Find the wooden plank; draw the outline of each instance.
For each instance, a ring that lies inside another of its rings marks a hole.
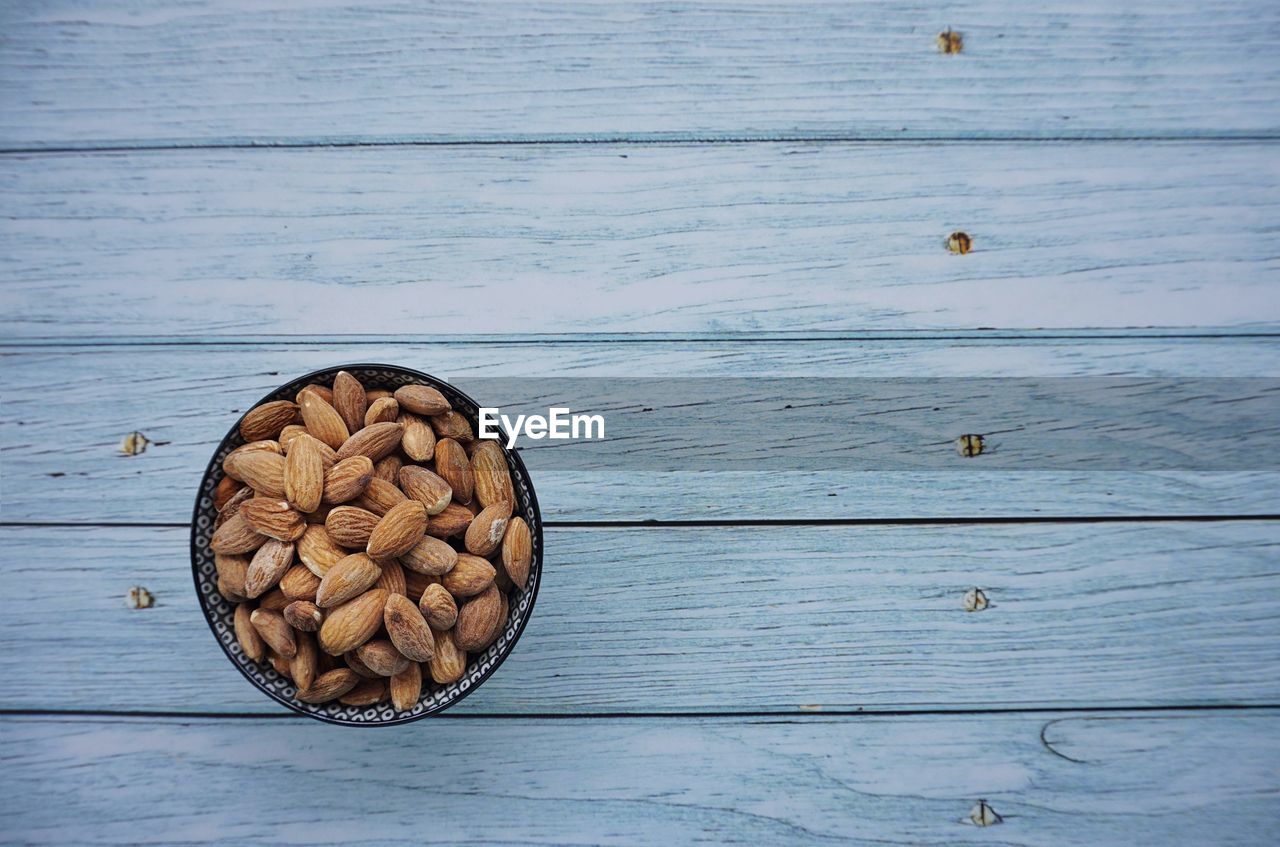
[[[187,523],[200,470],[241,411],[281,383],[309,371],[345,362],[383,361],[408,365],[465,384],[495,376],[603,378],[642,374],[658,377],[911,377],[1128,377],[1195,378],[1225,374],[1261,377],[1280,375],[1280,339],[1222,339],[1167,339],[710,343],[420,344],[391,339],[375,344],[267,344],[74,347],[0,350],[0,453],[5,483],[0,489],[0,515],[6,521]],[[768,519],[802,520],[1038,516],[1229,515],[1273,513],[1280,498],[1280,474],[1273,472],[1124,472],[1089,469],[990,471],[976,464],[954,471],[707,472],[679,473],[651,470],[571,471],[529,456],[545,519],[553,521]],[[137,429],[156,442],[141,456],[120,456],[122,437]],[[1228,432],[1205,433],[1204,444],[1222,443]]]
[[[1280,72],[1272,41],[1280,16],[1275,4],[1254,0],[1107,3],[1100,0],[1060,0],[1032,5],[1005,0],[975,0],[958,9],[875,2],[634,2],[610,7],[588,2],[391,3],[372,8],[352,2],[119,0],[91,5],[64,0],[6,7],[0,54],[0,143],[11,148],[154,144],[438,142],[524,140],[811,138],[1104,137],[1228,136],[1277,132],[1280,115],[1274,95]],[[950,26],[963,32],[964,52],[939,55],[935,35]]]
[[[591,332],[735,333],[739,332],[1161,327],[1272,331],[1280,324],[1280,302],[1271,293],[1280,260],[1271,248],[1280,220],[1280,162],[1267,145],[777,145],[575,146],[196,151],[3,158],[0,162],[0,203],[8,220],[0,241],[3,262],[1,337],[156,336],[408,334],[432,336]],[[942,243],[957,228],[974,236],[974,253],[951,256]]]
[[[326,731],[303,720],[0,718],[0,742],[9,788],[0,797],[7,838],[24,843],[120,844],[152,841],[305,844],[345,842],[471,844],[836,844],[1179,845],[1268,843],[1280,825],[1279,716],[1269,710],[1245,713],[995,715],[777,720],[437,720],[379,731]],[[969,823],[969,812],[981,797],[1004,821],[984,831]]]
[[[1027,707],[1174,706],[1188,704],[1269,704],[1280,698],[1280,645],[1274,635],[1280,608],[1280,577],[1274,566],[1280,539],[1275,522],[1207,522],[964,526],[726,527],[618,529],[550,529],[546,539],[546,573],[534,617],[502,670],[457,708],[460,713],[622,713]],[[9,611],[0,622],[0,674],[10,682],[0,694],[0,707],[274,713],[281,709],[246,683],[222,655],[199,613],[189,574],[188,533],[178,528],[0,527],[7,565],[0,576]],[[130,610],[123,599],[133,585],[145,586],[157,599],[150,610]],[[962,596],[974,585],[984,589],[992,605],[983,612],[965,613]]]

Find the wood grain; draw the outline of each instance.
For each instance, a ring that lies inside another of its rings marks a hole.
[[[1027,707],[1173,706],[1185,704],[1270,704],[1280,699],[1280,650],[1272,626],[1280,609],[1280,578],[1274,566],[1280,540],[1275,522],[1207,522],[964,526],[756,527],[548,530],[543,585],[531,623],[501,671],[456,709],[461,713],[622,713]],[[222,655],[198,611],[190,577],[188,532],[175,528],[0,527],[7,563],[0,580],[9,610],[0,622],[1,708],[275,713],[281,710],[247,683]],[[132,585],[147,587],[157,600],[150,610],[130,610],[123,599]],[[984,589],[993,605],[983,612],[965,613],[962,595],[975,585]]]
[[[603,378],[642,374],[665,377],[916,377],[1189,377],[1280,375],[1280,339],[1115,339],[967,341],[867,341],[692,343],[425,344],[391,339],[376,344],[258,344],[144,345],[0,349],[0,454],[5,484],[0,487],[0,515],[6,521],[187,523],[202,467],[241,411],[283,382],[321,367],[364,361],[402,363],[464,384],[497,376]],[[1229,515],[1273,513],[1280,498],[1280,474],[1270,472],[993,471],[976,464],[957,471],[729,472],[676,473],[642,470],[567,471],[529,455],[544,518],[554,521],[769,519],[801,520],[1043,516]],[[120,440],[136,429],[155,442],[140,456],[120,456]],[[1213,431],[1196,442],[1212,446],[1232,437],[1228,431]],[[694,432],[679,449],[698,450],[701,436]]]
[[[769,720],[433,720],[379,731],[338,731],[303,720],[0,718],[0,753],[6,762],[8,790],[0,794],[6,837],[23,843],[132,844],[158,838],[184,844],[224,839],[242,843],[308,844],[362,841],[391,844],[596,844],[749,843],[779,845],[845,844],[1178,845],[1267,843],[1280,823],[1278,716],[1271,710],[1236,714],[1061,714]],[[968,823],[968,812],[983,797],[1005,820],[985,831]]]
[[[1272,331],[1280,320],[1273,233],[1280,224],[1280,161],[1266,145],[781,145],[587,146],[186,151],[0,159],[0,203],[8,219],[0,244],[5,257],[0,335],[10,339],[39,337],[406,334],[433,336],[592,332],[735,333],[1054,328],[1164,327]],[[951,256],[942,242],[956,228],[974,236],[974,253]]]
[[[37,4],[7,4],[0,53],[0,144],[13,148],[156,144],[254,144],[636,139],[1060,137],[1223,136],[1273,134],[1280,126],[1275,90],[1280,78],[1274,43],[1280,10],[1263,0],[1142,2],[976,0],[955,8],[890,2],[631,2],[616,5],[576,2],[383,3],[373,8],[352,2],[119,0],[91,4],[61,0]],[[964,53],[939,55],[935,35],[950,26],[964,33]]]

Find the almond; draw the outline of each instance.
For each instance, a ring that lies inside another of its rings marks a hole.
[[[278,498],[284,496],[284,481],[285,459],[283,455],[264,450],[255,450],[241,455],[235,458],[232,467],[239,478],[257,493]]]
[[[441,684],[446,684],[454,682],[461,678],[466,668],[466,654],[458,649],[455,643],[452,630],[435,634],[435,653],[429,664],[430,675],[435,682]]]
[[[391,641],[383,639],[376,639],[368,642],[355,649],[355,653],[366,668],[383,677],[389,677],[401,672],[408,666],[409,660],[395,647]]]
[[[304,564],[294,564],[280,580],[279,586],[283,594],[291,600],[303,600],[314,601],[321,578],[314,574]]]
[[[389,679],[389,690],[393,708],[399,711],[407,711],[412,709],[418,702],[421,697],[422,689],[422,672],[420,663],[411,661],[405,669]]]
[[[262,595],[258,600],[258,607],[261,609],[278,612],[282,613],[284,608],[291,602],[277,587]]]
[[[464,603],[459,609],[454,634],[456,644],[459,649],[474,652],[480,650],[489,639],[500,622],[501,604],[501,592],[491,583],[483,592]]]
[[[505,628],[509,615],[509,605],[506,593],[500,592],[501,609],[499,615],[497,624],[489,637],[481,646],[480,651],[488,649],[492,644],[498,640]]]
[[[381,702],[387,695],[387,685],[386,680],[380,678],[375,680],[363,680],[359,682],[347,693],[338,698],[340,703],[351,706],[371,706]]]
[[[353,505],[371,512],[381,517],[397,505],[405,502],[409,499],[392,483],[374,477],[370,481],[361,495],[352,502]]]
[[[328,517],[333,505],[322,502],[321,506],[314,511],[305,515],[305,519],[308,524],[324,524]]]
[[[388,595],[385,590],[375,588],[329,611],[320,630],[319,643],[322,649],[331,655],[338,655],[353,650],[373,637],[382,624],[382,613]]]
[[[404,571],[406,582],[406,596],[413,601],[416,597],[419,601],[428,587],[434,584],[439,584],[439,577],[425,575],[406,569]]]
[[[244,457],[255,452],[264,452],[284,456],[283,446],[277,440],[258,440],[260,441],[247,442],[232,450],[223,460],[223,471],[233,474],[237,462]],[[236,474],[236,479],[240,476]]]
[[[324,613],[315,603],[305,600],[295,600],[283,609],[282,615],[290,626],[302,632],[317,632],[324,621]]]
[[[276,611],[259,608],[250,614],[250,620],[254,627],[267,645],[282,657],[291,658],[296,654],[296,644],[293,631],[280,613]]]
[[[245,581],[250,559],[244,555],[234,554],[215,553],[214,559],[219,581],[219,592],[225,596],[229,592],[245,600]]]
[[[440,514],[450,502],[453,492],[448,482],[428,469],[414,465],[401,467],[399,474],[400,488],[406,496],[423,504],[428,515]]]
[[[319,506],[324,489],[325,475],[323,460],[319,451],[321,443],[309,435],[302,435],[295,440],[286,456],[284,475],[285,498],[292,507],[303,513],[312,512]]]
[[[360,508],[352,506],[337,506],[331,510],[326,520],[325,525],[331,539],[341,546],[352,549],[361,549],[367,546],[371,535],[380,520],[379,516]]]
[[[344,603],[364,593],[376,583],[381,575],[381,568],[365,553],[355,553],[344,558],[330,569],[321,580],[316,596],[316,604],[322,608],[331,608]]]
[[[512,505],[504,500],[484,508],[471,522],[465,534],[465,546],[470,553],[486,558],[494,553],[502,543],[512,511]]]
[[[438,438],[451,438],[460,442],[465,443],[474,440],[473,432],[470,424],[466,417],[456,411],[450,411],[442,414],[431,416],[430,423]]]
[[[465,506],[452,502],[437,515],[430,516],[427,532],[432,536],[440,538],[446,538],[464,534],[472,521],[473,515]]]
[[[329,702],[346,694],[357,685],[361,678],[348,668],[339,668],[320,675],[308,688],[300,688],[296,697],[303,702],[316,704]]]
[[[400,560],[402,565],[412,571],[427,575],[440,576],[450,571],[456,565],[458,554],[448,543],[429,535],[422,538],[415,546],[401,555]]]
[[[214,492],[213,499],[215,510],[220,511],[227,503],[243,486],[239,481],[230,476],[225,476],[218,482]]]
[[[299,406],[288,401],[273,401],[257,406],[244,415],[239,424],[239,431],[245,442],[250,442],[277,438],[285,426],[293,422],[299,410]]]
[[[325,473],[336,464],[338,460],[336,451],[326,444],[317,439],[311,438],[315,450],[319,453]],[[294,444],[298,440],[294,438]]]
[[[223,577],[219,576],[216,582],[216,589],[218,594],[224,599],[232,604],[243,602],[249,599],[243,594],[242,585],[238,591],[234,584],[230,583]]]
[[[251,622],[252,604],[241,601],[236,607],[234,617],[234,630],[238,643],[245,654],[251,661],[261,662],[265,655],[265,645],[261,637]]]
[[[367,679],[377,679],[379,675],[364,665],[357,654],[357,650],[354,649],[344,654],[342,658],[350,668],[360,676]]]
[[[512,518],[508,524],[502,543],[502,563],[513,584],[522,590],[526,587],[532,560],[532,538],[530,529],[522,517],[517,516]]]
[[[427,416],[436,415],[449,411],[452,407],[442,393],[435,389],[424,385],[407,385],[397,389],[394,394],[396,400],[403,409],[415,414]]]
[[[383,397],[369,402],[364,418],[363,426],[367,427],[376,423],[396,422],[399,417],[400,413],[398,403],[392,397]]]
[[[255,493],[252,488],[246,486],[237,491],[224,505],[215,519],[214,526],[215,532],[228,520],[238,513],[240,506],[245,502],[253,497]]]
[[[256,550],[268,540],[266,536],[253,530],[242,514],[238,511],[215,531],[211,540],[211,548],[216,553],[235,554],[248,553]]]
[[[424,617],[415,604],[403,595],[393,594],[388,597],[384,610],[384,624],[392,643],[401,655],[415,661],[429,661],[434,654],[434,637]]]
[[[398,482],[399,476],[399,471],[403,465],[402,459],[395,455],[390,455],[380,460],[374,464],[374,477],[388,483],[394,485]]]
[[[451,438],[442,438],[436,443],[435,458],[436,471],[450,486],[457,502],[465,504],[471,502],[473,491],[473,475],[468,457],[461,444]]]
[[[369,539],[367,551],[372,558],[380,560],[397,557],[415,546],[422,538],[426,530],[428,517],[422,504],[416,501],[406,501],[395,506],[382,517]]]
[[[307,525],[301,513],[291,508],[287,501],[271,498],[256,498],[244,503],[239,512],[255,532],[283,541],[295,541],[303,535]]]
[[[390,454],[400,445],[403,429],[402,425],[397,422],[383,422],[370,425],[354,434],[337,448],[337,456],[339,460],[358,455],[366,456],[375,462]]]
[[[407,412],[401,412],[398,419],[403,427],[403,433],[401,441],[401,447],[407,456],[414,461],[424,462],[433,460],[436,443],[436,437],[428,422],[421,417]]]
[[[323,525],[309,524],[296,546],[297,557],[318,577],[322,577],[330,568],[347,555],[347,552],[338,547],[329,536]]]
[[[501,500],[507,500],[514,505],[516,501],[508,464],[501,446],[496,441],[484,440],[477,443],[471,457],[471,465],[474,483],[474,494],[483,509]]]
[[[287,678],[291,678],[290,659],[284,657],[275,651],[268,648],[267,655],[267,660],[278,673]]]
[[[389,560],[381,563],[381,575],[374,586],[387,590],[389,594],[394,594],[404,596],[408,593],[404,568],[397,561]]]
[[[457,621],[458,609],[455,601],[451,594],[440,584],[427,585],[419,602],[419,608],[428,624],[433,630],[440,631],[451,629]]]
[[[514,584],[509,576],[500,556],[488,559],[495,569],[495,584],[501,592],[508,592],[513,588]]]
[[[364,427],[367,402],[365,389],[353,375],[346,371],[339,371],[334,378],[333,389],[333,406],[343,420],[349,433],[356,433]]]
[[[323,385],[317,384],[310,384],[301,389],[295,397],[295,402],[301,404],[304,393],[309,392],[314,392],[327,403],[332,405],[333,401],[333,395],[331,389]]]
[[[346,425],[338,412],[315,391],[304,391],[300,397],[301,415],[308,431],[312,436],[336,450],[348,440],[349,434]]]
[[[255,554],[247,569],[244,584],[244,596],[251,599],[257,598],[275,586],[289,569],[292,564],[294,555],[294,544],[273,539],[264,543]]]
[[[326,473],[323,484],[322,501],[333,504],[346,503],[358,497],[365,489],[373,476],[374,469],[372,461],[364,456],[353,456],[338,462]]]
[[[387,398],[393,398],[393,392],[385,389],[366,389],[367,404],[371,406],[376,400]]]
[[[303,434],[307,434],[306,427],[299,424],[291,424],[283,429],[277,439],[284,453],[287,454],[294,439]]]
[[[298,689],[305,689],[311,686],[317,676],[318,652],[314,637],[308,631],[295,634],[296,651],[290,662],[289,668],[291,677]]]
[[[441,577],[443,587],[456,598],[466,598],[479,594],[492,584],[496,573],[494,567],[485,559],[471,554],[459,553],[457,562],[453,569]]]

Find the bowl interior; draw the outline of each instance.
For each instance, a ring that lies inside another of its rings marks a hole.
[[[532,611],[540,582],[542,558],[542,537],[540,515],[534,490],[521,459],[503,445],[518,503],[514,513],[524,517],[532,533],[533,553],[528,584],[524,590],[513,589],[509,594],[509,615],[502,633],[489,648],[478,654],[470,654],[466,674],[454,683],[438,685],[424,672],[424,695],[412,711],[398,712],[386,703],[370,707],[353,707],[337,703],[307,704],[295,699],[296,687],[267,663],[259,664],[248,659],[235,638],[233,622],[235,605],[217,592],[217,575],[210,543],[215,518],[214,489],[223,475],[222,462],[228,453],[243,444],[237,422],[218,447],[203,475],[192,521],[192,563],[197,596],[211,628],[226,654],[245,676],[269,696],[293,710],[324,721],[348,725],[384,725],[408,722],[448,708],[476,688],[500,665],[516,643]],[[456,410],[468,417],[475,428],[478,414],[477,403],[448,384],[420,372],[398,366],[363,364],[334,367],[305,375],[277,389],[253,405],[280,399],[292,400],[303,386],[314,383],[329,385],[339,369],[352,373],[368,389],[395,389],[406,384],[427,384],[442,392]]]

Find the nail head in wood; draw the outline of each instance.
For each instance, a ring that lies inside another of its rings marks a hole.
[[[131,456],[143,453],[151,442],[145,435],[138,431],[134,431],[126,435],[122,441],[119,449],[121,454]]]
[[[962,52],[963,48],[963,39],[962,34],[949,28],[937,35],[937,43],[939,52],[946,54],[956,54]]]
[[[963,604],[966,612],[972,612],[983,611],[988,607],[989,603],[987,596],[980,588],[974,587],[964,594]]]
[[[977,803],[971,810],[969,814],[969,818],[976,826],[985,827],[997,824],[1002,823],[1003,817],[996,813],[986,801],[980,799]]]
[[[154,597],[148,590],[140,586],[133,586],[129,591],[126,599],[129,606],[134,609],[143,609],[152,607],[154,604]]]
[[[958,454],[963,457],[970,458],[978,456],[983,452],[985,445],[985,440],[983,436],[979,434],[964,434],[957,438],[955,443]]]
[[[948,250],[952,253],[962,255],[971,252],[972,248],[972,239],[968,234],[962,231],[957,231],[950,234],[946,242]]]

